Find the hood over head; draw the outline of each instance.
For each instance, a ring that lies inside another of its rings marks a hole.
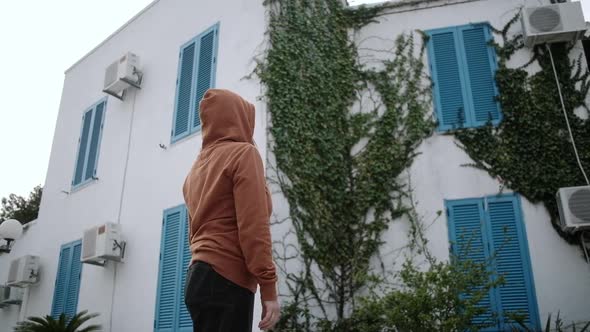
[[[203,136],[202,147],[204,149],[219,142],[229,141],[238,142],[245,142],[253,144],[253,138],[255,122],[255,107],[238,95],[228,90],[218,89],[210,89],[205,94],[200,103],[200,116]]]

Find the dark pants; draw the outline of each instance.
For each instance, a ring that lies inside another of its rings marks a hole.
[[[251,332],[253,319],[254,294],[247,289],[241,287],[226,279],[213,270],[211,266],[204,262],[198,261],[191,265],[187,273],[185,289],[185,302],[192,319],[195,332]]]

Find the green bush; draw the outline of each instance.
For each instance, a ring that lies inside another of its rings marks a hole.
[[[439,262],[432,260],[426,269],[420,270],[412,261],[407,261],[398,275],[401,285],[381,296],[375,295],[360,299],[350,317],[340,320],[318,320],[315,324],[303,323],[310,321],[310,313],[297,307],[295,303],[288,304],[283,311],[282,321],[277,325],[276,331],[356,331],[371,332],[394,331],[475,331],[497,324],[495,319],[474,324],[474,318],[486,312],[486,308],[477,304],[488,294],[491,287],[499,286],[503,281],[502,277],[492,278],[487,263],[477,263],[467,260],[452,259],[451,262]]]
[[[464,261],[454,260],[450,262],[432,262],[427,269],[421,270],[409,261],[404,264],[399,276],[402,286],[391,291],[382,297],[375,296],[363,299],[350,318],[335,327],[334,331],[415,331],[477,331],[483,328],[495,325],[495,319],[474,324],[474,318],[486,312],[486,308],[477,304],[488,294],[490,288],[497,286],[503,282],[502,278],[490,278],[490,274],[485,263],[475,263],[471,261]]]

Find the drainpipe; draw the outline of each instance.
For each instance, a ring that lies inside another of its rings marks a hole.
[[[20,308],[18,319],[18,322],[21,322],[25,320],[27,313],[26,314],[29,299],[30,289],[29,287],[28,287],[24,289],[24,290],[22,302]]]

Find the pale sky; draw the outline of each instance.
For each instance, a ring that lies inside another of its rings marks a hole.
[[[3,78],[0,82],[0,98],[2,102],[0,112],[0,198],[13,193],[25,196],[38,184],[44,184],[59,105],[64,75],[64,71],[152,1],[149,0],[1,0],[0,5],[0,72]],[[582,0],[586,19],[590,21],[590,0]],[[373,0],[348,0],[351,5],[381,2]]]

